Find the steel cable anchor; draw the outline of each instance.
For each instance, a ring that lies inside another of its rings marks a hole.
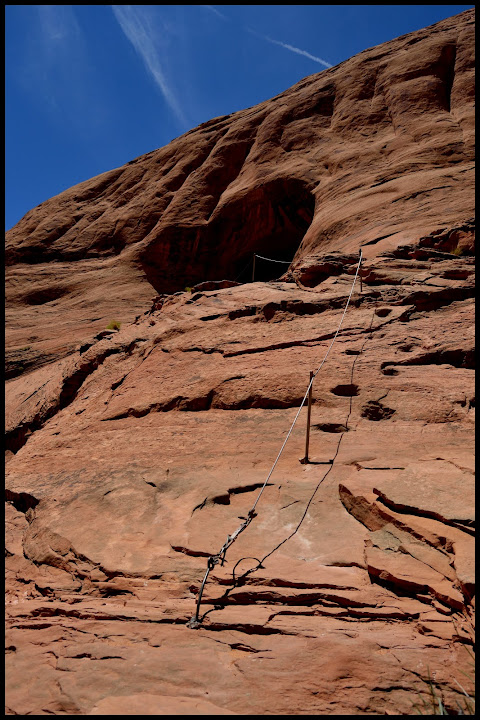
[[[231,535],[227,535],[227,539],[220,551],[216,554],[209,557],[207,561],[207,568],[199,592],[195,613],[186,624],[189,629],[198,629],[203,624],[199,617],[199,612],[204,588],[210,572],[219,563],[223,566],[226,561],[225,558],[226,552],[229,546],[234,542],[237,537],[249,524],[257,514],[253,508],[248,512],[247,516],[241,526]]]
[[[199,593],[195,614],[187,623],[187,627],[197,630],[201,625],[201,621],[199,618],[199,610],[202,596],[206,581],[211,570],[221,559],[222,554],[222,566],[225,559],[226,551],[236,538],[249,524],[256,515],[255,508],[265,487],[275,468],[297,420],[309,393],[313,379],[313,377],[306,393],[274,463],[260,491],[254,504],[243,523],[231,536],[227,536],[227,540],[218,554],[210,557],[207,564],[207,568]],[[339,333],[351,299],[357,277],[359,275],[363,258],[362,248],[360,248],[358,265],[349,295],[337,329],[321,363],[313,375],[314,378],[323,366]]]

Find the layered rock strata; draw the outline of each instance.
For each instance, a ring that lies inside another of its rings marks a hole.
[[[155,293],[180,291],[199,282],[224,279],[250,281],[253,253],[292,262],[292,267],[332,251],[357,254],[361,245],[373,255],[473,218],[474,118],[474,10],[363,52],[333,68],[311,76],[276,97],[254,107],[204,123],[160,149],[71,188],[33,209],[6,235],[7,336],[8,376],[65,355],[113,320],[132,321]],[[258,261],[255,279],[267,280],[279,277],[278,265]]]
[[[315,379],[309,464],[303,465],[305,419],[301,418],[257,507],[258,515],[229,551],[227,565],[212,572],[203,597],[201,630],[188,630],[208,556],[217,552],[251,507],[304,394],[309,374],[326,352],[351,287],[352,272],[333,276],[310,290],[285,282],[257,283],[161,298],[134,323],[8,385],[12,411],[8,416],[17,451],[7,466],[8,706],[11,712],[102,714],[115,711],[122,695],[134,715],[145,692],[155,715],[167,696],[193,715],[203,700],[237,714],[407,713],[427,688],[429,672],[448,703],[459,699],[457,684],[469,670],[474,601],[473,428],[473,264],[467,257],[434,257],[434,261],[381,257],[365,263],[362,294],[357,285],[328,365]],[[238,578],[268,554],[261,567],[235,585],[232,568]],[[22,680],[34,662],[37,671],[27,694]]]
[[[462,128],[463,153],[470,153],[472,134],[469,86],[471,11],[364,53],[340,66],[307,80],[262,106],[198,128],[166,148],[66,192],[31,212],[9,235],[9,347],[16,353],[34,317],[36,339],[22,371],[14,357],[6,390],[7,450],[6,482],[7,714],[411,714],[435,693],[452,713],[471,701],[474,630],[474,283],[471,160],[441,144]],[[210,574],[202,597],[200,629],[188,629],[208,562],[247,515],[267,477],[306,390],[310,371],[318,368],[333,339],[352,287],[360,244],[364,249],[361,289],[357,280],[339,335],[314,383],[309,461],[305,464],[305,410],[256,506],[257,515]],[[167,158],[182,157],[187,167],[193,142],[213,137],[237,133],[235,163],[214,143],[195,174],[192,167],[151,229],[136,223]],[[275,175],[314,184],[322,146],[338,160],[321,195],[295,222],[278,184]],[[235,263],[252,252],[285,252],[295,237],[295,260],[281,279],[234,280]],[[377,144],[389,135],[392,178],[382,180],[384,195],[377,206],[368,148],[381,166]],[[77,289],[38,304],[25,302],[25,277],[32,293],[66,277]],[[103,196],[105,217],[89,235],[75,234],[70,212],[94,211]],[[345,101],[356,74],[376,67],[371,95],[350,97],[350,122]],[[266,196],[278,199],[286,214],[277,244],[268,245],[275,211],[265,211]],[[125,245],[96,244],[99,237],[116,238],[108,224],[116,191],[118,228],[127,227]],[[104,329],[120,293],[125,302],[120,331]],[[380,96],[394,109],[395,128],[382,122]],[[245,145],[260,109],[266,113],[252,146]],[[336,89],[328,122],[323,99],[331,81]],[[218,196],[205,190],[212,177],[229,185]],[[359,128],[369,112],[377,118],[362,141]],[[90,292],[107,275],[106,300]],[[435,174],[451,187],[427,191]],[[318,100],[318,123],[313,122],[308,97]],[[151,175],[121,185],[147,166]],[[216,258],[207,257],[216,226]],[[234,232],[249,215],[251,231]],[[37,228],[52,228],[51,243]],[[176,289],[201,279],[189,292]],[[117,297],[114,277],[124,278]],[[364,183],[356,195],[351,183]]]

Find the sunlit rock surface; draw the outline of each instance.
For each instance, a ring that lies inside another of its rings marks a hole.
[[[474,430],[473,11],[364,52],[254,108],[204,124],[161,149],[64,192],[28,213],[7,235],[7,308],[6,465],[7,714],[410,714],[420,695],[428,699],[430,677],[449,708],[463,700],[457,681],[470,693],[474,598]],[[200,606],[201,628],[189,629],[209,556],[216,553],[253,506],[306,391],[310,371],[318,368],[331,343],[352,287],[360,246],[365,257],[340,334],[314,383],[309,463],[304,464],[306,410],[302,414],[256,508],[257,515],[209,576]],[[252,284],[252,253],[293,261],[289,268],[258,263]],[[112,318],[123,322],[120,331],[102,332]]]

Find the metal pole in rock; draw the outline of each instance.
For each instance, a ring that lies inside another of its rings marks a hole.
[[[362,255],[362,251],[360,247],[359,254],[359,266],[360,286],[360,290],[361,294],[363,290],[362,275],[361,269]]]
[[[312,380],[314,376],[314,372],[310,370],[310,385],[308,395],[307,425],[306,432],[305,457],[299,461],[303,464],[309,464],[309,448],[310,428],[311,416],[312,394]]]
[[[253,260],[252,277],[252,283],[254,282],[255,270],[255,259],[256,257],[254,253],[253,256]]]

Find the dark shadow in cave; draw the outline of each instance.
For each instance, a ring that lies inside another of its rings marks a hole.
[[[279,261],[292,261],[313,219],[315,207],[315,199],[311,191],[303,181],[293,178],[281,178],[253,188],[241,204],[247,207],[247,213],[240,208],[230,222],[230,254],[232,239],[238,249],[238,253],[229,269],[229,278],[244,282],[252,282],[253,254]],[[264,282],[278,278],[287,271],[289,264],[284,262],[270,262],[256,256],[254,280]],[[229,264],[226,256],[228,249],[224,248],[218,261]]]
[[[140,261],[148,280],[157,292],[174,292],[207,280],[236,279],[240,282],[252,282],[253,253],[275,260],[292,260],[313,220],[315,205],[315,199],[311,189],[304,180],[290,177],[278,177],[250,187],[244,194],[235,197],[215,213],[207,224],[183,226],[178,222],[162,229],[143,251]],[[289,265],[257,259],[255,269],[255,281],[267,281],[276,279],[286,272]]]

